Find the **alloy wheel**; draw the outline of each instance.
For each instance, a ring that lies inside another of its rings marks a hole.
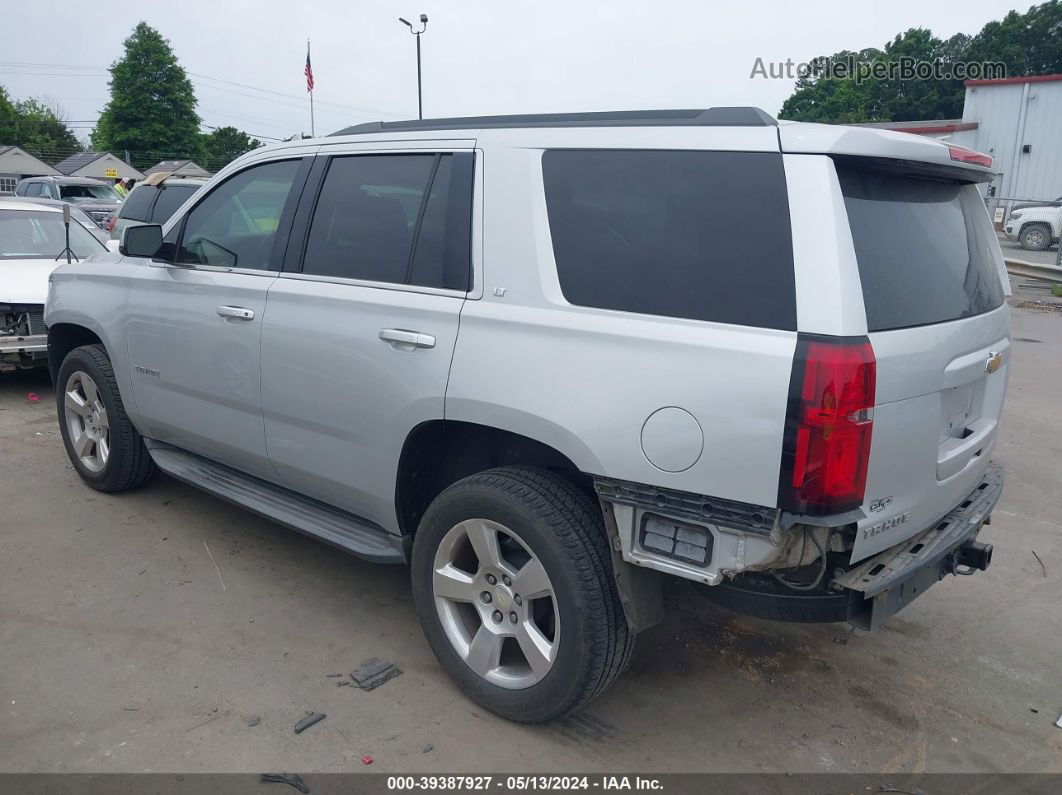
[[[511,528],[486,519],[470,519],[453,526],[443,538],[434,557],[432,590],[444,633],[460,658],[483,679],[506,689],[523,689],[535,685],[548,674],[556,660],[560,636],[559,618],[553,586],[541,561]]]
[[[97,386],[93,379],[84,371],[76,371],[68,378],[64,392],[64,412],[69,434],[70,443],[74,453],[85,468],[94,473],[102,472],[110,455],[108,416]]]

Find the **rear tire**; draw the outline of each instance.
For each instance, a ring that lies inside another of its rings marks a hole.
[[[71,462],[83,481],[92,488],[102,492],[119,492],[138,487],[147,481],[156,471],[154,463],[144,445],[143,439],[133,426],[126,413],[109,358],[102,345],[89,345],[76,348],[67,354],[60,367],[56,381],[57,413],[63,442]]]
[[[634,636],[628,627],[615,587],[602,512],[594,500],[567,480],[545,470],[514,466],[488,470],[468,477],[447,488],[429,505],[415,536],[412,557],[412,584],[416,609],[429,644],[445,670],[474,702],[509,720],[532,723],[559,718],[581,707],[605,689],[624,667],[632,651]],[[516,612],[525,605],[530,624],[548,638],[550,650],[536,672],[530,655],[523,653],[525,637],[504,637],[494,658],[473,655],[472,646],[484,631],[490,637],[524,631],[525,614]],[[532,563],[538,562],[545,575],[535,581],[547,583],[534,590],[549,597],[516,598]],[[457,568],[459,581],[468,581],[469,592],[446,596],[449,580],[440,581],[440,572]],[[496,563],[480,553],[484,539],[500,538]],[[545,608],[532,612],[530,604]]]
[[[1019,237],[1019,244],[1023,249],[1035,251],[1040,251],[1048,249],[1051,243],[1051,233],[1049,227],[1045,224],[1036,223],[1028,224],[1022,228]]]

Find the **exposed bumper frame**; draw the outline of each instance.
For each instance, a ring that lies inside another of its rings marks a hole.
[[[23,336],[0,336],[0,355],[9,354],[45,352],[48,347],[48,338],[46,334],[41,335]]]
[[[956,551],[965,544],[972,542],[987,521],[1002,492],[1004,477],[1003,469],[999,464],[991,463],[980,483],[961,504],[932,526],[899,544],[864,561],[833,580],[833,585],[843,588],[850,596],[849,622],[862,629],[871,630],[877,627],[949,573],[956,573]],[[973,574],[975,569],[963,573]]]

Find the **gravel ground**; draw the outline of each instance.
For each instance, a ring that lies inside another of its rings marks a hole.
[[[362,756],[373,757],[373,771],[757,771],[894,773],[932,771],[1062,771],[1062,730],[1053,725],[1062,710],[1062,520],[1058,509],[1062,378],[1062,312],[1015,312],[1010,396],[996,458],[1007,466],[1008,486],[983,539],[995,545],[995,562],[986,574],[943,581],[876,633],[848,636],[845,626],[787,626],[738,617],[709,605],[682,585],[669,593],[667,620],[640,636],[631,667],[606,694],[578,716],[538,728],[511,724],[483,712],[461,696],[436,664],[415,621],[405,567],[372,566],[163,477],[138,492],[109,497],[84,488],[67,462],[56,427],[53,392],[42,373],[0,378],[0,771],[365,771]],[[371,692],[336,684],[371,656],[393,661],[404,673]],[[295,736],[292,726],[310,710],[328,713],[325,720]]]

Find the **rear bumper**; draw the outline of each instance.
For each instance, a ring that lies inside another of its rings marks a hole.
[[[876,628],[948,574],[972,574],[981,568],[986,568],[991,558],[991,548],[974,544],[977,534],[988,519],[1002,491],[1004,477],[1001,465],[991,463],[979,484],[962,503],[932,526],[901,543],[866,560],[833,580],[832,585],[847,594],[849,599],[849,622],[867,631]]]

